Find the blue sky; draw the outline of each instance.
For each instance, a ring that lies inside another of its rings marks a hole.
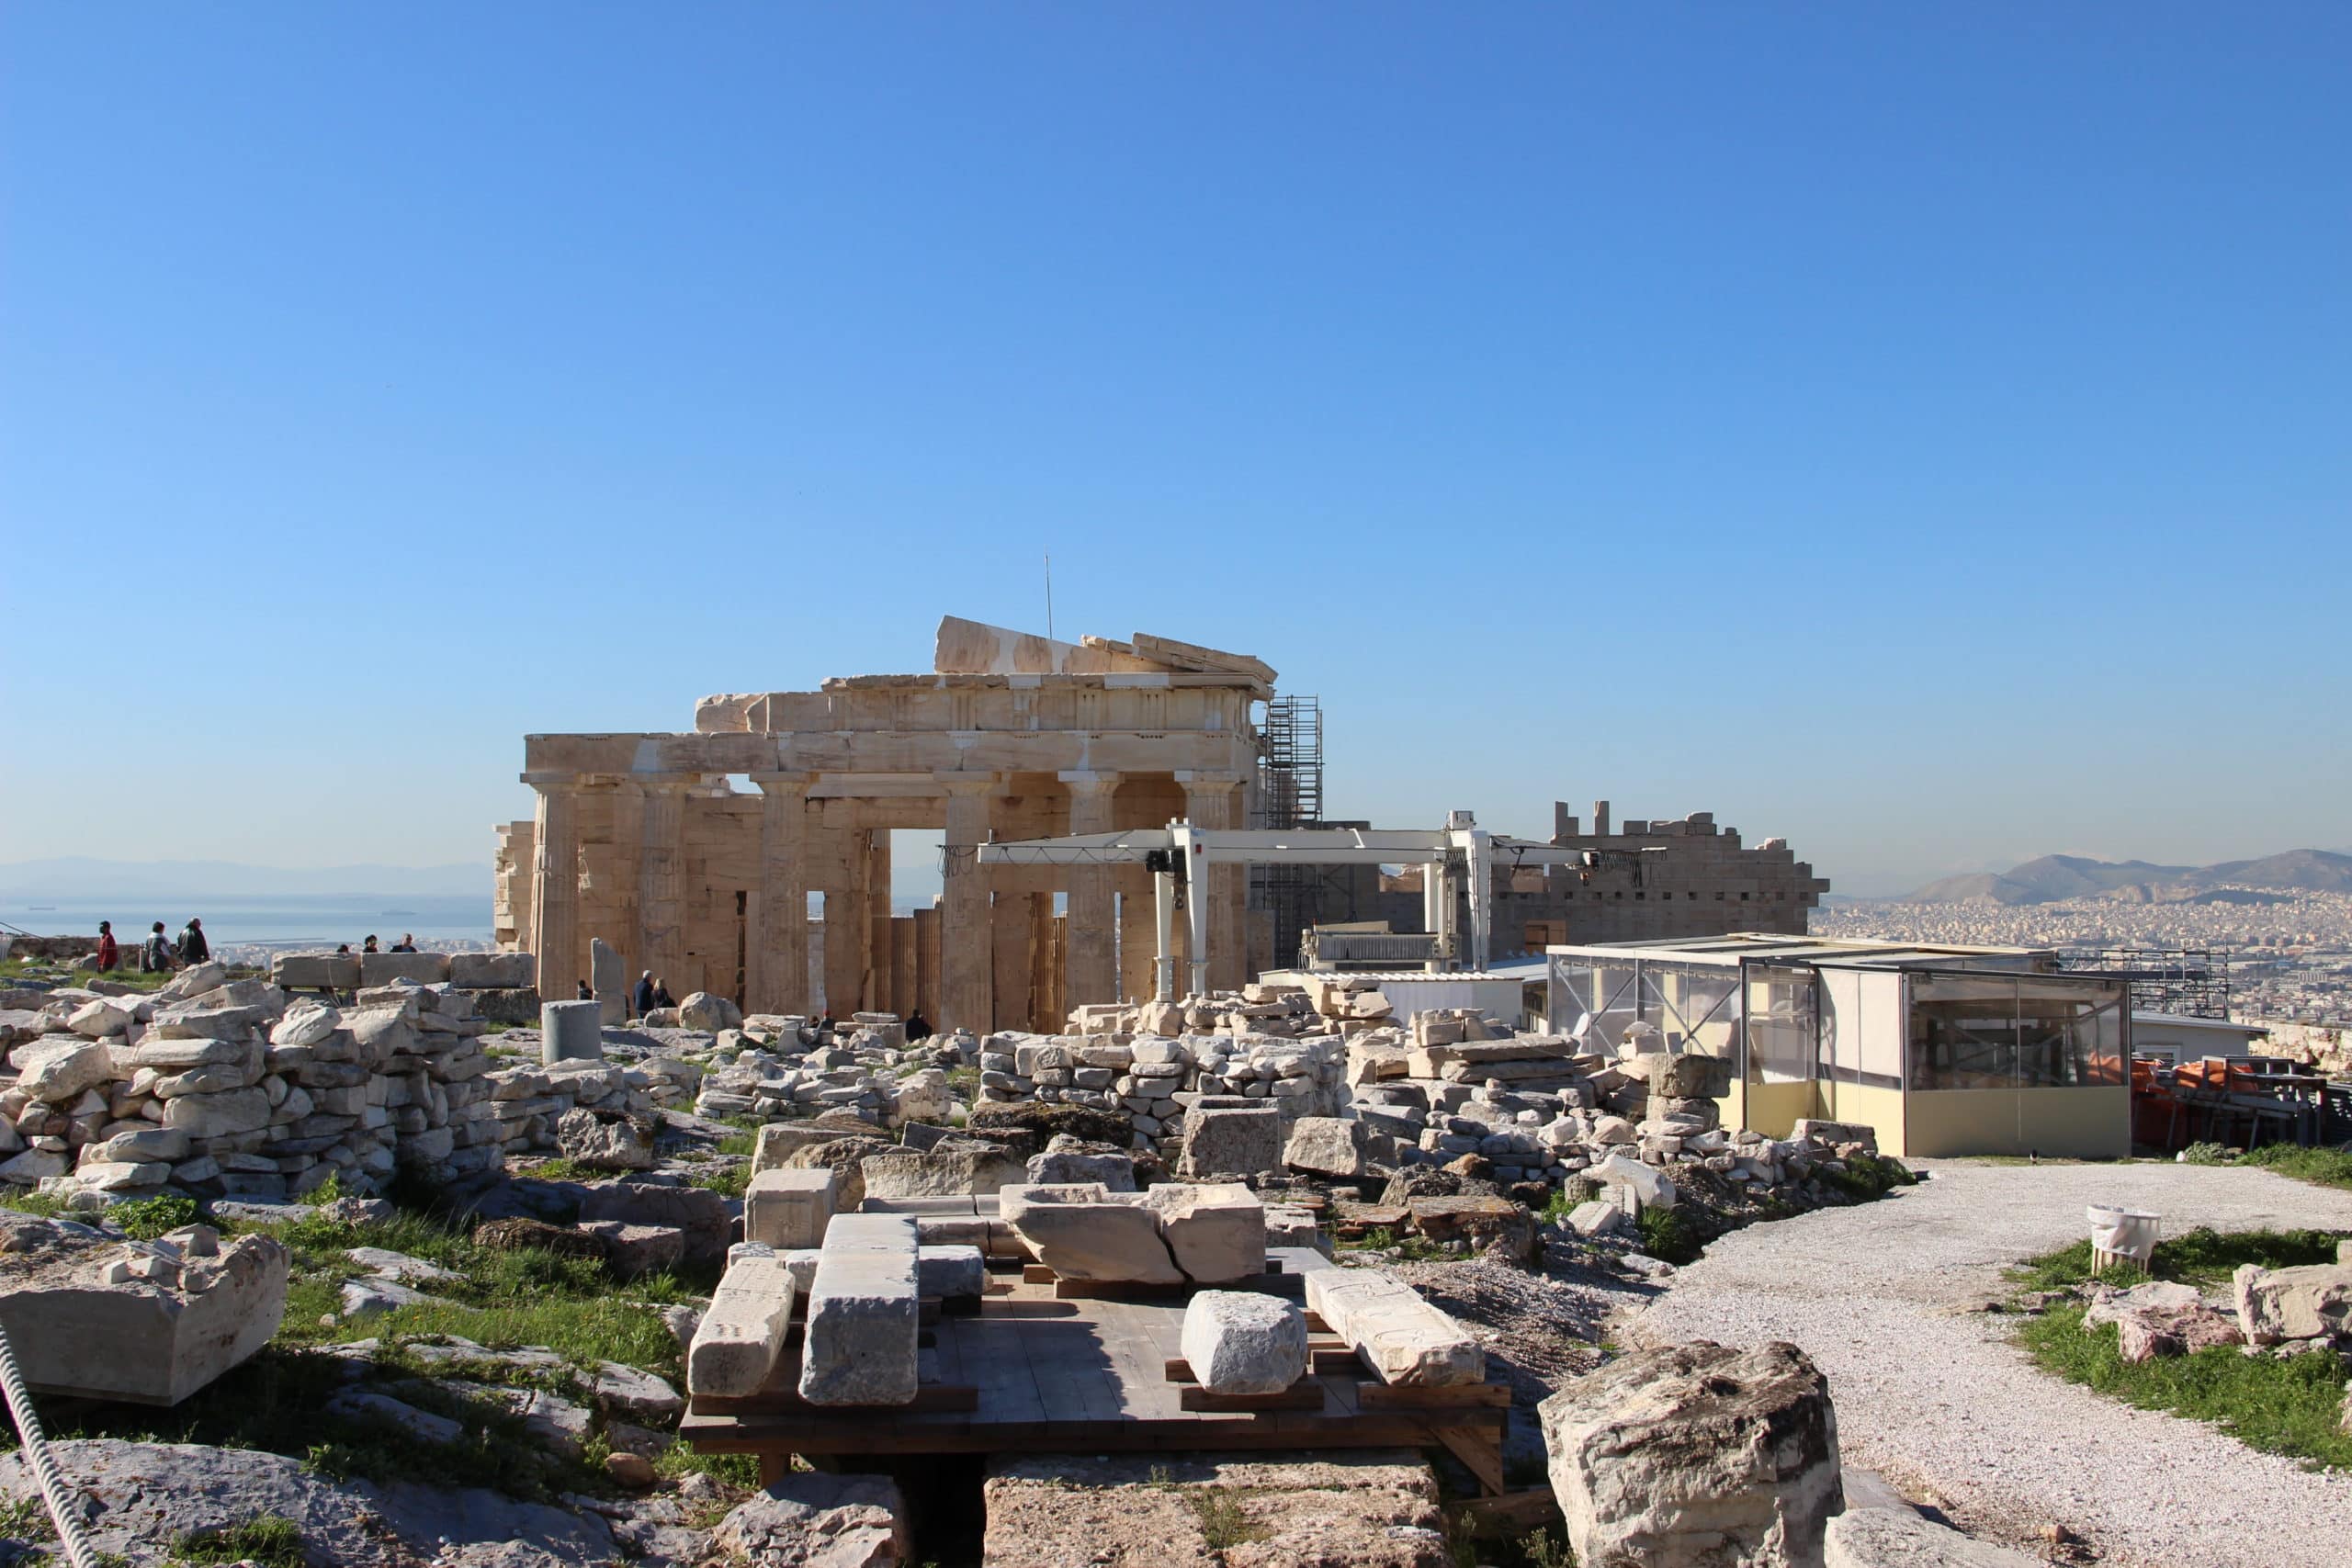
[[[2345,626],[2352,491],[2352,16],[2343,6],[10,6],[0,17],[0,860],[76,853],[310,864],[487,860],[490,823],[528,810],[515,775],[526,730],[684,728],[695,695],[922,667],[941,613],[1041,626],[1040,553],[1052,549],[1059,630],[1155,631],[1259,653],[1328,707],[1333,810],[1402,825],[1466,805],[1500,828],[1544,831],[1555,796],[1787,835],[1845,890],[1871,892],[2052,851],[2191,861],[2352,841]]]

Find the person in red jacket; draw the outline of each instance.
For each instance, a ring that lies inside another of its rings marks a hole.
[[[99,927],[96,966],[98,973],[104,974],[115,971],[119,960],[119,944],[111,931],[110,921],[102,920]]]

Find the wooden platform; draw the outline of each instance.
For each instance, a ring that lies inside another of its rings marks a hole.
[[[1327,1333],[1313,1334],[1309,1374],[1283,1394],[1250,1399],[1205,1397],[1181,1359],[1182,1301],[1057,1298],[1052,1285],[1005,1280],[994,1286],[977,1314],[942,1317],[925,1332],[922,1388],[913,1407],[815,1408],[796,1395],[799,1354],[788,1348],[764,1391],[746,1397],[693,1397],[679,1435],[699,1451],[758,1453],[764,1472],[781,1474],[787,1456],[1080,1451],[1108,1452],[1443,1447],[1462,1459],[1491,1494],[1503,1491],[1500,1444],[1510,1395],[1493,1382],[1453,1390],[1396,1389],[1381,1383]]]

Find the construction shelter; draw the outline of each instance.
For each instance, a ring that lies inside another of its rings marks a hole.
[[[2122,1157],[2131,1148],[2131,1017],[2126,984],[2110,976],[2063,973],[2048,950],[1838,941],[1770,933],[1740,933],[1702,939],[1549,947],[1547,993],[1550,1027],[1604,1055],[1694,1052],[1734,1061],[1723,1124],[1783,1137],[1803,1118],[1869,1123],[1884,1153],[1908,1157],[2030,1153],[2069,1157]]]

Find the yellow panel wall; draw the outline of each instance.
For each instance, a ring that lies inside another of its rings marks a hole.
[[[2130,1154],[2130,1091],[2127,1086],[2099,1088],[1967,1090],[1915,1090],[1908,1096],[1904,1144],[1900,1148],[1889,1148],[1882,1129],[1882,1148],[1888,1152],[1924,1157],[2027,1154],[2074,1158],[2120,1158]]]
[[[1830,1121],[1868,1125],[1874,1130],[1880,1153],[1898,1156],[1916,1152],[1909,1145],[1905,1094],[1899,1089],[1823,1079],[1815,1086],[1818,1091],[1819,1117]]]
[[[1725,1125],[1742,1126],[1772,1138],[1785,1138],[1792,1130],[1795,1121],[1816,1115],[1815,1085],[1810,1081],[1757,1082],[1745,1085],[1744,1122],[1731,1120],[1733,1100],[1725,1100]]]

